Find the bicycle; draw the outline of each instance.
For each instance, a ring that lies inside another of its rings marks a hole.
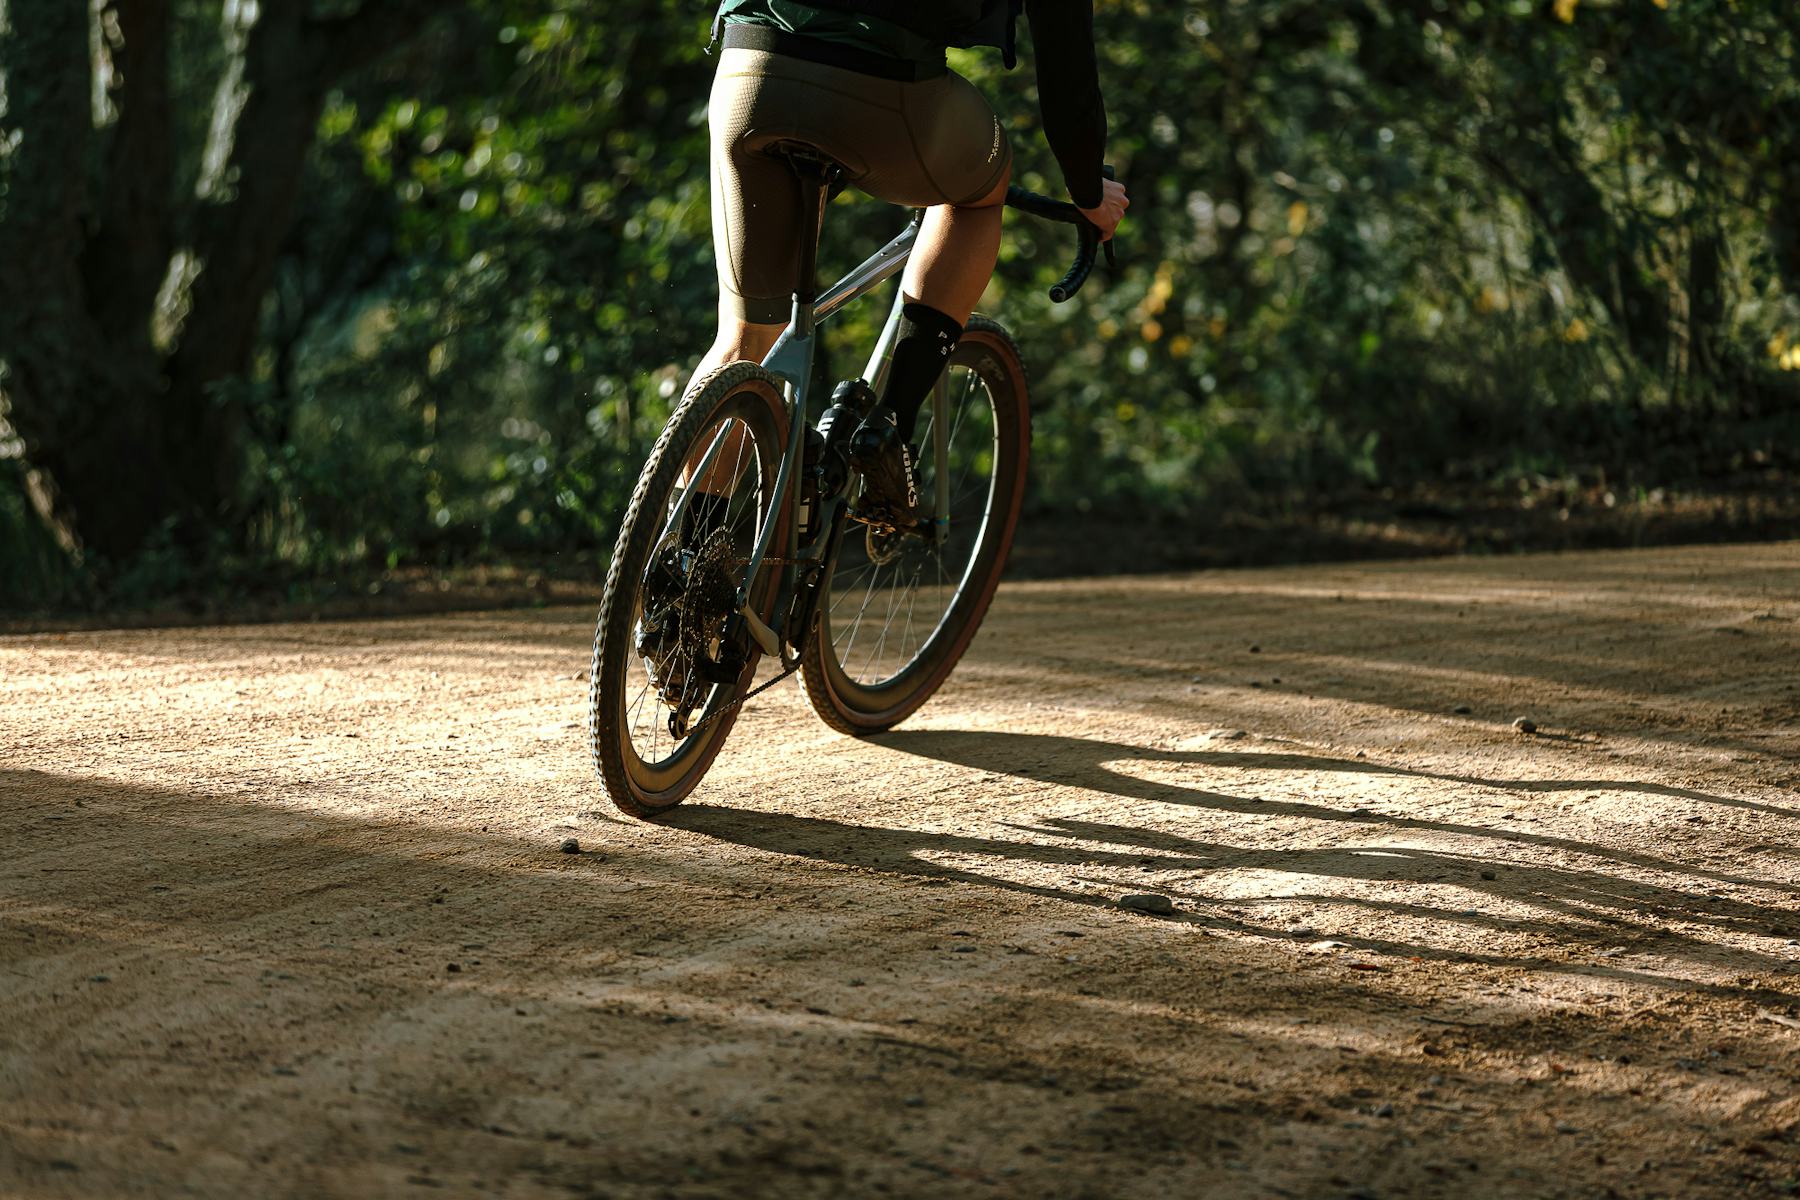
[[[920,493],[929,499],[929,517],[902,521],[865,503],[841,447],[882,390],[901,312],[898,293],[862,377],[839,384],[816,427],[807,423],[817,327],[836,311],[895,276],[907,260],[924,215],[920,209],[903,232],[821,294],[817,286],[817,235],[805,237],[790,325],[763,361],[730,363],[688,389],[652,449],[628,505],[604,585],[590,671],[588,733],[596,771],[612,803],[628,815],[651,818],[678,805],[700,783],[748,699],[799,672],[813,708],[829,727],[857,737],[887,730],[917,710],[940,686],[966,650],[989,606],[1011,545],[1024,490],[1031,420],[1024,364],[1007,330],[984,316],[973,317],[921,415]],[[1007,206],[1079,228],[1081,245],[1070,271],[1049,293],[1059,303],[1073,296],[1092,271],[1100,234],[1072,205],[1011,187]],[[802,181],[802,229],[817,231],[825,203],[842,183],[842,167],[806,146],[781,149]],[[776,677],[751,687],[764,655],[781,663]]]

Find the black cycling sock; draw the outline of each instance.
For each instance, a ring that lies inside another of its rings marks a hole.
[[[917,417],[926,397],[942,372],[963,331],[963,326],[942,312],[925,304],[915,301],[903,304],[890,372],[882,402],[894,410],[902,441],[912,442]]]

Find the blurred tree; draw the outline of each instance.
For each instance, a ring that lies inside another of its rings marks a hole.
[[[6,0],[0,138],[0,382],[18,438],[0,431],[0,459],[32,468],[35,497],[70,542],[118,559],[171,529],[196,546],[224,531],[250,561],[328,568],[604,548],[640,461],[710,331],[713,293],[706,162],[707,4],[689,0],[264,0],[118,0],[98,5]],[[1096,0],[1114,158],[1133,189],[1119,273],[1102,273],[1075,305],[1051,306],[1041,286],[1067,263],[1067,232],[1013,219],[987,303],[1016,331],[1033,373],[1035,498],[1053,508],[1116,504],[1196,515],[1228,505],[1275,510],[1346,491],[1442,481],[1492,489],[1576,478],[1650,487],[1697,475],[1794,464],[1800,393],[1800,4],[1760,0]],[[992,95],[1011,132],[1020,182],[1054,192],[1060,179],[1038,131],[1032,71],[1002,72],[994,56],[953,52],[953,63]],[[894,232],[895,211],[843,196],[826,224],[825,264],[843,266]],[[882,315],[875,303],[844,312],[826,331],[840,362]],[[0,555],[22,507],[0,495]]]
[[[92,6],[60,0],[10,0],[0,35],[0,281],[0,397],[27,464],[33,504],[64,543],[118,563],[162,533],[197,544],[241,521],[244,406],[223,384],[249,370],[280,248],[301,203],[301,185],[325,97],[334,85],[418,35],[430,20],[458,7],[443,0],[380,0],[358,5],[300,0],[109,0]],[[178,63],[185,27],[210,16],[218,20],[217,43]]]

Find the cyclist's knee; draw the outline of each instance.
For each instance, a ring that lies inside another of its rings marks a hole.
[[[715,343],[715,349],[729,358],[748,358],[761,359],[774,344],[786,327],[786,323],[768,324],[750,322],[721,306]]]
[[[986,195],[972,202],[956,206],[962,208],[990,208],[1003,204],[1010,184],[1012,167],[1010,159],[1001,172],[995,184]]]

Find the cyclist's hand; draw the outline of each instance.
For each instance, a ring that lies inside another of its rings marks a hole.
[[[1103,195],[1100,205],[1094,208],[1080,208],[1083,215],[1100,230],[1102,242],[1111,240],[1130,203],[1123,183],[1106,178],[1103,182]]]

